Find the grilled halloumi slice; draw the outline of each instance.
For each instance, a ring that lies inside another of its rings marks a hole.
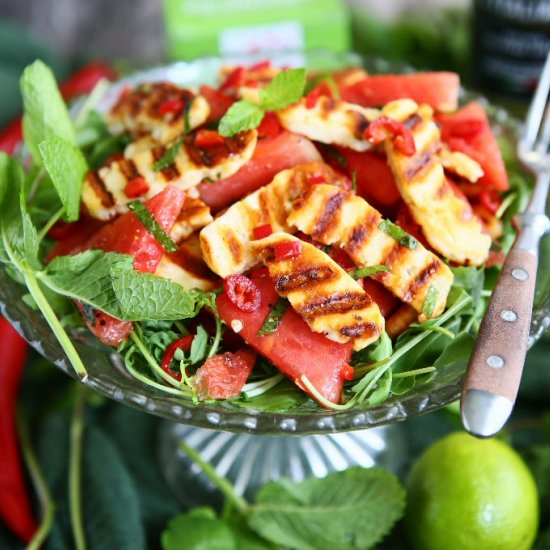
[[[268,268],[278,294],[288,299],[292,307],[306,322],[313,331],[324,334],[328,339],[341,343],[352,342],[354,350],[360,350],[377,340],[384,330],[384,319],[377,305],[355,280],[324,252],[288,233],[278,232],[265,238],[252,242],[251,247]],[[279,245],[298,241],[301,245],[301,253],[291,258],[277,260],[274,248]]]
[[[291,209],[293,199],[306,191],[310,186],[309,180],[323,178],[325,182],[344,186],[348,182],[333,171],[331,167],[321,162],[304,164],[279,172],[272,182],[229,207],[226,211],[201,231],[200,236],[203,255],[206,262],[214,272],[223,277],[243,272],[252,267],[257,261],[257,257],[248,245],[253,237],[253,228],[269,223],[274,231],[287,231],[289,228],[286,221],[287,216]]]
[[[442,146],[437,155],[438,159],[441,163],[446,171],[449,171],[467,180],[472,183],[474,183],[485,174],[479,163],[464,153],[457,151],[451,151],[447,146]]]
[[[136,178],[144,178],[150,189],[139,198],[145,200],[156,195],[168,184],[174,185],[184,190],[194,187],[204,179],[216,181],[233,175],[252,157],[257,141],[257,130],[250,130],[225,139],[223,145],[207,148],[199,148],[195,144],[196,133],[189,134],[179,146],[174,162],[161,170],[155,171],[154,166],[168,151],[163,145],[139,153],[131,158],[124,158],[98,170],[92,170],[87,174],[82,191],[82,199],[92,217],[107,221],[117,215],[128,211],[127,203],[132,199],[127,196],[125,191],[127,183]]]
[[[145,135],[138,138],[133,141],[126,146],[123,153],[124,158],[131,158],[138,154],[152,149],[159,146],[161,144],[150,135]]]
[[[420,106],[415,114],[401,121],[410,128],[415,142],[416,150],[415,154],[407,156],[397,150],[391,139],[385,140],[386,154],[400,193],[407,204],[415,221],[422,227],[424,235],[432,247],[443,256],[459,264],[480,265],[487,259],[491,242],[490,236],[486,234],[480,221],[474,213],[470,204],[455,193],[445,176],[444,168],[438,157],[440,147],[440,129],[431,116],[431,109]],[[381,113],[387,115],[386,106]],[[400,100],[391,103],[397,104]]]
[[[405,303],[410,304],[421,316],[421,320],[440,315],[445,308],[447,298],[453,279],[453,274],[447,265],[420,243],[413,239],[409,246],[401,244],[388,234],[392,232],[387,220],[382,220],[381,214],[366,201],[350,192],[331,185],[320,184],[312,187],[301,197],[296,200],[292,211],[287,218],[288,224],[326,245],[337,244],[344,249],[357,266],[385,265],[391,269],[386,272],[381,272],[372,276]],[[427,295],[430,303],[426,304]]]
[[[190,237],[194,232],[201,229],[213,221],[210,209],[200,198],[192,196],[188,194],[185,199],[182,209],[170,232],[170,237],[178,244]],[[198,243],[198,234],[197,241]]]
[[[187,290],[194,288],[199,288],[203,290],[208,291],[220,286],[221,282],[219,278],[209,269],[202,258],[198,236],[197,232],[181,244],[176,252],[164,255],[157,267],[154,275],[164,278],[169,279],[181,285]]]
[[[329,97],[320,96],[314,106],[308,107],[306,97],[277,112],[278,119],[284,128],[313,140],[328,144],[334,144],[350,148],[356,151],[364,151],[373,147],[364,137],[364,132],[370,122],[379,117],[379,110],[367,108],[341,100],[335,100]]]
[[[170,82],[154,82],[141,84],[134,89],[124,89],[121,95],[117,101],[106,115],[106,122],[110,131],[115,134],[129,133],[136,137],[149,133],[155,140],[162,144],[168,144],[181,135],[187,130],[196,128],[204,123],[210,114],[210,106],[206,99],[193,90],[182,88]]]

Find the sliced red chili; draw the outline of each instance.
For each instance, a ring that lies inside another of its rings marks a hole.
[[[240,274],[228,276],[224,281],[224,291],[231,302],[240,310],[244,312],[253,312],[258,310],[261,304],[261,295],[259,289],[252,280],[245,276]]]
[[[162,358],[161,367],[164,371],[175,379],[181,382],[182,376],[181,372],[174,372],[170,367],[174,356],[177,350],[180,349],[185,352],[189,351],[194,338],[193,334],[176,340],[168,346]]]
[[[264,238],[272,234],[273,232],[272,226],[270,224],[266,224],[254,228],[253,231],[253,235],[255,240],[263,239]]]
[[[241,85],[245,77],[246,72],[245,68],[240,66],[234,69],[227,77],[225,81],[220,88],[220,90],[225,90],[236,87]]]
[[[354,379],[354,369],[352,366],[345,364],[342,369],[340,373],[341,378],[345,380],[350,381]]]
[[[277,117],[274,113],[269,112],[264,115],[264,117],[258,129],[258,135],[261,137],[275,137],[279,135],[283,130],[283,129]]]
[[[212,130],[208,130],[202,129],[196,134],[195,139],[195,146],[201,148],[208,148],[223,145],[225,141],[224,137],[220,135],[217,131]]]
[[[157,110],[159,114],[171,114],[176,115],[180,113],[184,109],[185,105],[184,101],[179,98],[171,98],[165,100],[159,105]]]
[[[278,261],[292,258],[298,256],[302,253],[302,243],[299,241],[290,241],[277,244],[274,247],[275,260]]]
[[[307,109],[313,109],[315,106],[318,100],[322,94],[322,89],[318,86],[311,90],[305,99],[305,105]]]
[[[254,64],[249,67],[249,71],[261,71],[267,69],[271,67],[271,63],[270,60],[263,60]]]
[[[128,182],[125,188],[125,193],[128,198],[137,198],[142,196],[146,194],[150,189],[148,184],[143,177],[136,177]]]
[[[391,136],[393,140],[396,149],[403,154],[407,156],[412,156],[416,151],[413,135],[410,130],[402,123],[388,117],[383,116],[370,123],[364,133],[364,138],[375,144],[380,143]]]
[[[499,208],[502,202],[500,195],[496,191],[488,189],[484,189],[479,195],[479,199],[480,203],[490,214],[495,215]]]
[[[327,183],[327,181],[324,175],[320,174],[316,175],[313,175],[308,178],[308,183],[311,185],[315,185]]]

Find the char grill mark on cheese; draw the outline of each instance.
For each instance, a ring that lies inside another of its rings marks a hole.
[[[358,266],[383,265],[390,267],[389,271],[376,273],[371,277],[380,282],[402,301],[409,304],[419,313],[423,314],[424,299],[431,285],[439,291],[432,317],[436,317],[444,310],[449,290],[453,280],[452,272],[446,264],[419,243],[413,250],[396,241],[379,228],[382,218],[381,214],[367,203],[364,199],[331,185],[320,184],[312,187],[298,200],[288,218],[288,223],[304,233],[311,236],[323,244],[338,244]],[[317,217],[326,211],[325,206],[336,196],[343,196],[337,209],[331,208],[331,216],[325,219],[326,230],[316,233]]]
[[[257,130],[250,130],[226,139],[224,143],[208,150],[195,146],[196,133],[190,134],[180,148],[172,164],[159,171],[155,171],[155,164],[167,152],[165,147],[155,147],[143,150],[130,158],[123,158],[88,174],[83,185],[82,199],[92,217],[104,220],[109,220],[118,214],[122,214],[128,211],[127,203],[131,200],[125,193],[126,185],[134,178],[141,177],[147,182],[149,189],[139,200],[146,200],[161,192],[166,185],[171,184],[185,190],[195,187],[204,179],[219,180],[233,175],[252,157],[257,141]]]
[[[150,134],[154,139],[163,144],[169,143],[185,132],[187,122],[191,130],[204,123],[210,114],[210,106],[204,97],[191,90],[183,88],[169,82],[155,82],[140,85],[133,89],[123,90],[119,98],[107,114],[106,120],[111,132],[116,134],[129,133],[134,137],[138,137]],[[164,108],[171,103],[174,108]]]
[[[326,164],[318,162],[300,165],[280,172],[272,182],[230,206],[227,210],[201,231],[200,235],[205,260],[212,270],[223,277],[248,270],[258,261],[250,246],[254,228],[269,223],[274,231],[290,231],[286,219],[292,207],[292,202],[302,195],[310,187],[309,178],[322,176],[325,181],[344,186],[348,184],[348,180],[340,176]]]
[[[488,257],[491,239],[484,231],[482,223],[475,215],[470,204],[454,193],[446,179],[443,162],[456,172],[474,180],[480,175],[480,169],[476,162],[465,156],[449,156],[448,152],[441,146],[441,137],[439,128],[432,116],[432,110],[424,105],[419,106],[410,100],[397,100],[386,105],[382,110],[382,115],[391,116],[399,121],[405,121],[410,118],[412,109],[420,120],[411,130],[417,151],[409,157],[396,149],[391,139],[385,140],[386,154],[398,188],[416,223],[421,226],[424,236],[433,248],[443,256],[456,263],[468,265],[482,265]]]
[[[275,282],[275,288],[280,295],[287,298],[294,309],[306,322],[314,332],[322,333],[329,339],[342,343],[352,341],[355,350],[359,350],[376,341],[384,329],[384,320],[377,305],[355,280],[325,253],[309,243],[301,242],[301,253],[291,258],[277,259],[274,250],[279,244],[299,241],[299,239],[287,233],[279,232],[260,240],[251,242],[251,246],[267,267]]]
[[[303,98],[297,102],[279,111],[277,115],[282,126],[291,131],[305,136],[313,140],[328,144],[335,144],[347,147],[357,151],[364,151],[371,148],[371,144],[364,138],[364,132],[370,123],[378,117],[379,111],[375,109],[365,108],[358,105],[341,100],[335,100],[326,96],[320,96],[314,105],[307,105],[307,98]]]

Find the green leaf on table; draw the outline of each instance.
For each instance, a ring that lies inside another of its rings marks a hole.
[[[82,495],[84,522],[89,549],[145,550],[147,545],[136,486],[139,481],[132,480],[127,468],[114,444],[104,433],[90,424],[86,429],[84,439],[82,474]]]
[[[249,519],[249,526],[259,534],[272,542],[299,550],[347,550],[372,547],[384,537],[404,512],[405,492],[395,476],[382,469],[351,468],[345,471],[331,474],[322,479],[311,478],[299,484],[293,484],[284,480],[267,484],[258,492],[257,503],[252,509]]]
[[[23,131],[26,143],[36,164],[42,164],[42,159],[39,149],[39,144],[53,134],[73,144],[75,143],[75,132],[67,108],[58,88],[55,78],[50,68],[38,60],[25,68],[20,81],[24,109],[23,118]]]
[[[266,111],[275,111],[283,108],[299,100],[303,95],[306,84],[306,69],[300,68],[298,69],[290,69],[283,71],[275,76],[265,89],[260,89],[259,94],[261,105]]]
[[[162,550],[237,550],[236,540],[230,528],[221,520],[217,518],[215,512],[210,508],[197,508],[186,514],[180,514],[171,519],[166,529],[162,534]]]
[[[181,286],[169,280],[133,270],[133,258],[127,255],[97,250],[91,250],[76,255],[56,257],[44,271],[38,274],[39,279],[53,291],[101,310],[119,319],[130,321],[145,320],[170,320],[186,318],[194,315],[194,299]]]
[[[233,104],[228,110],[219,123],[218,131],[222,136],[229,137],[241,132],[256,128],[260,125],[264,115],[264,110],[256,104],[248,100],[242,100]]]
[[[76,221],[79,217],[81,187],[88,168],[86,160],[80,150],[71,143],[55,135],[50,135],[38,145],[41,158],[45,168],[48,173],[65,209],[67,221]]]

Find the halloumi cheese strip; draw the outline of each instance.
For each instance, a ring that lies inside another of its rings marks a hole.
[[[278,119],[284,128],[313,140],[328,144],[334,144],[350,148],[356,151],[364,151],[369,149],[373,146],[364,138],[364,132],[368,125],[379,116],[379,111],[375,109],[365,108],[358,105],[340,100],[335,100],[329,97],[321,96],[317,100],[314,105],[307,105],[307,98],[303,98],[297,102],[277,112]]]
[[[188,134],[181,145],[177,144],[178,149],[173,163],[159,170],[155,170],[155,164],[167,153],[167,148],[160,146],[145,150],[130,158],[124,158],[113,162],[108,166],[88,172],[82,188],[82,199],[91,216],[98,219],[107,220],[128,211],[127,203],[135,198],[126,195],[128,183],[142,177],[147,186],[147,191],[139,196],[140,200],[146,200],[161,192],[169,183],[184,190],[194,187],[204,179],[215,181],[234,175],[252,157],[257,141],[257,130],[250,130],[225,139],[223,145],[205,148],[194,145],[197,133]]]
[[[347,180],[336,173],[327,165],[320,162],[304,164],[279,172],[270,183],[234,204],[201,231],[200,236],[203,255],[206,262],[214,272],[224,278],[232,274],[244,272],[257,263],[257,258],[249,245],[253,237],[253,228],[270,223],[273,231],[287,231],[289,227],[286,218],[292,207],[292,200],[306,191],[311,186],[310,181],[320,180],[337,185],[347,185]]]
[[[405,102],[408,106],[415,103],[410,100],[398,100],[382,108],[382,114],[399,120],[409,127],[414,139],[416,152],[409,157],[397,150],[391,139],[384,140],[388,163],[394,175],[397,186],[414,219],[422,228],[425,237],[432,247],[443,256],[456,263],[475,266],[483,264],[487,259],[491,243],[491,237],[485,233],[482,224],[473,211],[468,201],[455,193],[445,176],[443,164],[438,157],[438,152],[441,147],[439,127],[432,118],[433,111],[427,105],[417,106],[414,112],[408,111],[406,117],[396,117],[396,106]]]
[[[168,144],[184,133],[184,131],[198,127],[206,121],[210,113],[210,106],[206,99],[192,90],[183,88],[169,82],[153,82],[142,84],[133,89],[124,89],[116,102],[106,116],[106,122],[111,132],[115,134],[129,133],[136,137],[140,137],[144,134],[150,134],[154,139],[162,144]]]
[[[187,195],[179,215],[170,232],[170,236],[172,240],[179,244],[192,235],[196,231],[204,227],[213,221],[210,209],[200,198],[192,196],[192,190]],[[198,233],[197,235],[197,244],[198,242]]]
[[[382,219],[382,215],[366,201],[350,192],[331,185],[320,184],[312,187],[301,197],[296,200],[292,211],[288,217],[288,224],[326,245],[337,244],[344,249],[357,266],[386,265],[390,271],[375,274],[371,277],[380,282],[397,297],[404,302],[411,305],[420,315],[421,320],[436,317],[445,309],[447,297],[453,280],[453,275],[449,267],[434,254],[417,241],[409,237],[403,244],[390,235],[396,228],[392,223]]]
[[[194,288],[198,288],[207,291],[211,290],[221,285],[221,281],[208,267],[202,258],[198,236],[197,232],[181,244],[176,252],[164,255],[156,268],[155,275],[164,278],[169,279],[181,285],[187,290]]]
[[[384,330],[384,319],[377,305],[355,280],[324,252],[288,233],[278,232],[265,238],[252,242],[251,247],[268,268],[278,294],[288,299],[292,307],[306,322],[313,331],[323,334],[329,339],[341,343],[352,342],[354,350],[359,351],[377,340]],[[301,253],[289,258],[278,259],[276,249],[280,244],[298,242],[301,246]]]

